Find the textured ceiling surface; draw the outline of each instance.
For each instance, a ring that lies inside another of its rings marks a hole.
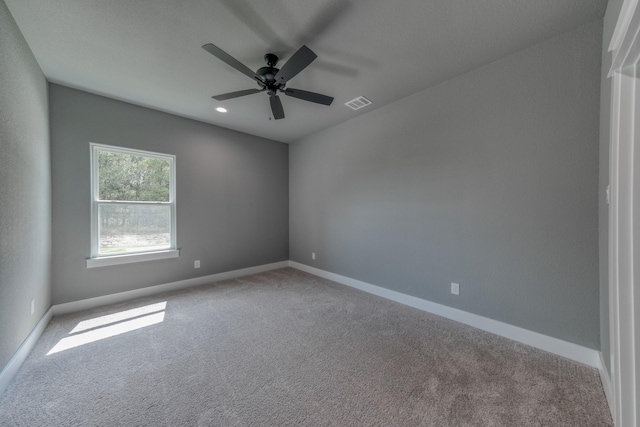
[[[49,81],[275,140],[290,142],[442,82],[603,16],[607,0],[405,0],[394,2],[387,0],[218,0],[5,0],[10,10]],[[225,64],[200,47],[212,42],[254,70],[264,66],[263,55],[269,51],[281,57],[280,66],[304,43],[319,56],[310,66],[290,81],[288,86],[334,96],[335,102],[328,107],[280,95],[287,118],[272,121],[268,95],[260,93],[221,102],[211,99],[212,95],[258,87],[251,79]],[[373,100],[373,105],[355,112],[343,104],[361,95]],[[215,111],[220,105],[229,111],[224,114]]]

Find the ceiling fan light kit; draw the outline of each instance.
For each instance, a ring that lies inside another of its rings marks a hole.
[[[228,65],[251,78],[258,84],[259,88],[242,90],[213,96],[215,100],[222,101],[265,91],[269,95],[272,114],[274,119],[279,120],[285,117],[284,110],[277,92],[281,92],[288,96],[323,105],[331,105],[334,98],[329,96],[294,88],[286,88],[287,82],[297,75],[316,59],[317,55],[304,44],[279,70],[276,66],[279,59],[276,54],[268,53],[263,57],[268,66],[259,68],[256,73],[212,43],[201,46],[207,51]]]

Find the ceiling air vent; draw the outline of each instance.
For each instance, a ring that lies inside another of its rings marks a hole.
[[[345,103],[345,105],[354,110],[358,110],[371,104],[372,104],[372,101],[362,96],[361,96]]]

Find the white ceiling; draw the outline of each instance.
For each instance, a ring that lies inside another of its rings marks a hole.
[[[261,0],[5,0],[41,67],[49,81],[275,140],[289,142],[344,121],[439,83],[603,16],[607,0]],[[215,44],[254,70],[264,66],[263,55],[270,51],[281,56],[280,66],[304,43],[319,56],[314,63],[289,82],[288,87],[318,92],[335,97],[334,103],[328,107],[280,95],[287,118],[271,121],[268,95],[260,93],[222,102],[212,100],[211,95],[258,87],[251,79],[225,64],[201,48],[206,42]],[[375,104],[356,112],[342,104],[360,95],[368,97]],[[216,113],[215,108],[223,105],[230,111],[226,114]]]

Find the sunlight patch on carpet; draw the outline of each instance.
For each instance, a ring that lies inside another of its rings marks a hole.
[[[97,341],[129,332],[163,322],[165,314],[166,302],[163,302],[134,309],[124,311],[80,322],[69,334],[69,336],[62,339],[46,354],[49,355]]]
[[[140,316],[165,310],[167,301],[159,303],[153,304],[133,309],[123,311],[107,315],[98,317],[80,322],[70,333],[71,334],[98,327],[111,324]]]

